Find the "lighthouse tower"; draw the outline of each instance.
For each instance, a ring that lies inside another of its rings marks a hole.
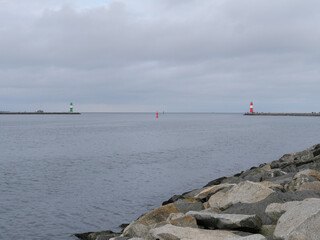
[[[250,113],[253,113],[253,102],[251,102],[250,105]]]
[[[71,101],[70,106],[70,113],[74,112],[73,111],[73,105]]]

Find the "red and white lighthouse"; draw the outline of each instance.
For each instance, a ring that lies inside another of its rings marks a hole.
[[[253,102],[251,102],[250,105],[250,113],[253,113]]]

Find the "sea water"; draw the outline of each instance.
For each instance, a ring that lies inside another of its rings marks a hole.
[[[292,117],[244,116],[240,114],[177,114],[172,113],[160,114],[157,120],[154,113],[84,113],[80,115],[0,115],[0,239],[31,240],[67,240],[74,239],[73,234],[91,231],[112,230],[117,231],[120,224],[128,223],[144,213],[158,206],[173,195],[201,187],[215,178],[232,175],[248,168],[280,158],[283,154],[302,150],[320,142],[320,117]]]

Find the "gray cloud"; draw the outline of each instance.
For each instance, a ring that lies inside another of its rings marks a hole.
[[[153,111],[163,109],[170,111],[231,111],[236,112],[247,111],[248,103],[253,100],[258,111],[319,111],[317,100],[320,83],[318,79],[319,71],[319,51],[318,44],[320,35],[318,26],[320,2],[312,0],[305,1],[273,0],[263,2],[250,0],[237,1],[231,0],[224,1],[194,0],[183,1],[157,0],[152,1],[138,0],[93,1],[90,6],[78,1],[27,1],[2,1],[0,13],[0,87],[1,101],[6,110],[24,110],[28,108],[43,108],[47,110],[60,110],[72,99],[80,111]]]

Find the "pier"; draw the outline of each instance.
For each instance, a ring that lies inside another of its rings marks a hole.
[[[62,115],[60,114],[74,115],[74,114],[78,115],[81,113],[79,112],[74,112],[73,109],[73,105],[71,101],[69,112],[46,112],[42,110],[38,110],[34,112],[16,112],[4,111],[0,111],[0,114],[13,115],[23,115],[27,114],[38,115]]]
[[[251,100],[250,107],[250,111],[245,113],[244,114],[244,115],[251,116],[309,116],[320,117],[320,112],[302,113],[272,113],[254,112],[253,109],[253,103]]]
[[[252,116],[309,116],[320,117],[320,113],[264,113],[252,112],[248,112],[243,115]]]
[[[45,114],[52,115],[57,114],[61,114],[74,115],[81,114],[78,112],[0,112],[0,114],[12,115],[27,114],[41,115]]]

